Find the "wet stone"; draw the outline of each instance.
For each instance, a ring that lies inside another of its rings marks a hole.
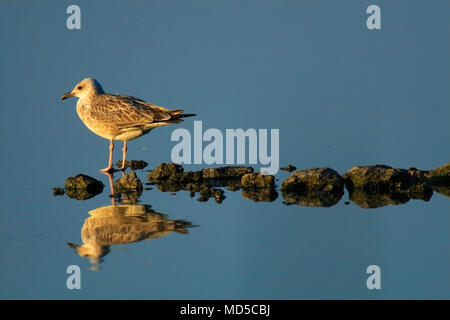
[[[300,206],[315,207],[330,207],[334,205],[339,202],[342,197],[344,193],[335,192],[327,191],[320,191],[302,190],[304,191],[297,192],[289,191],[291,192],[282,191],[282,194],[285,204],[295,204]]]
[[[278,192],[273,188],[266,188],[264,189],[242,189],[242,197],[246,199],[255,201],[256,202],[271,202],[277,199],[278,195]]]
[[[158,183],[158,182],[169,179],[170,178],[178,178],[184,171],[183,167],[181,165],[170,162],[171,163],[163,163],[159,164],[156,168],[148,173],[147,178],[150,182]]]
[[[211,168],[202,169],[202,178],[205,179],[221,179],[240,178],[246,174],[251,173],[255,170],[251,167],[241,166],[229,166],[225,167]]]
[[[143,187],[142,183],[134,171],[129,172],[131,173],[125,175],[121,178],[114,182],[114,191],[116,195],[121,195],[125,203],[136,203],[143,191]]]
[[[431,170],[425,173],[425,177],[433,184],[450,187],[450,162],[433,170]]]
[[[147,165],[147,162],[146,162],[142,160],[129,160],[131,161],[126,160],[125,163],[125,168],[129,168],[132,170],[140,170],[144,169]],[[122,160],[120,160],[116,162],[117,167],[121,168],[122,166]]]
[[[294,192],[301,193],[312,191],[319,191],[330,192],[339,194],[343,193],[344,180],[335,170],[328,168],[313,168],[311,169],[299,170],[292,173],[287,179],[282,182],[281,190],[286,193]]]
[[[342,197],[344,193],[344,180],[335,170],[325,167],[323,168],[316,168],[294,171],[287,179],[283,181],[281,189],[283,198],[287,204],[296,204],[301,206],[318,207],[329,207],[335,205]]]
[[[79,174],[74,177],[68,177],[65,182],[66,195],[71,198],[81,200],[85,200],[93,197],[98,194],[102,193],[104,187],[103,183],[89,176],[83,174]]]
[[[62,188],[57,187],[53,187],[52,189],[53,191],[53,195],[56,196],[61,196],[65,194],[65,190]]]
[[[389,166],[383,165],[375,165],[373,166],[355,166],[343,175],[347,187],[349,191],[356,189],[361,188],[370,193],[374,193],[378,192],[383,193],[387,193],[396,189],[402,189],[404,190],[410,187],[414,184],[414,180],[408,170],[402,169],[395,169]]]
[[[296,167],[292,165],[289,164],[289,165],[279,168],[284,171],[292,172],[296,170]]]
[[[115,181],[114,184],[114,188],[116,192],[118,191],[131,189],[143,191],[143,186],[141,181],[140,180],[137,176],[135,171],[131,171],[130,173],[125,175],[121,178]]]
[[[403,192],[383,193],[382,192],[374,193],[368,192],[363,189],[359,188],[350,193],[350,200],[357,205],[362,208],[366,209],[377,208],[386,206],[391,205],[398,205],[406,203],[410,200],[410,198],[407,192]]]
[[[245,174],[241,179],[241,184],[242,188],[250,189],[273,188],[274,188],[274,183],[275,179],[273,175],[264,175],[258,172],[257,173],[253,173]]]

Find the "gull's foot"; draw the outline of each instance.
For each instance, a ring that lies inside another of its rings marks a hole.
[[[116,171],[118,171],[113,168],[114,167],[106,167],[108,168],[101,169],[100,172],[107,173],[112,173]]]

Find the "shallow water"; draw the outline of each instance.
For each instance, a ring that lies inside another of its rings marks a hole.
[[[399,1],[383,4],[383,29],[370,32],[365,26],[367,4],[356,1],[284,2],[269,1],[249,2],[210,1],[139,2],[140,7],[125,6],[119,2],[101,3],[79,2],[83,15],[82,30],[70,31],[65,28],[65,4],[52,5],[44,14],[38,4],[0,3],[4,18],[0,21],[1,65],[2,107],[0,111],[0,133],[3,138],[0,178],[0,298],[87,298],[204,299],[228,298],[259,299],[348,298],[365,299],[450,298],[450,198],[435,192],[430,201],[412,200],[403,204],[365,210],[349,201],[347,192],[334,207],[318,208],[284,204],[280,193],[274,202],[256,202],[243,198],[241,191],[226,191],[223,203],[197,201],[184,190],[173,195],[156,189],[144,190],[137,203],[166,216],[139,215],[150,218],[191,222],[187,234],[168,230],[157,238],[112,247],[98,262],[78,255],[67,243],[82,244],[81,231],[93,210],[111,205],[108,177],[97,171],[106,165],[108,143],[87,130],[75,113],[75,99],[59,102],[59,97],[87,75],[97,78],[107,92],[129,94],[173,109],[182,107],[202,120],[204,128],[278,128],[280,132],[280,165],[293,164],[299,169],[328,166],[342,174],[355,165],[382,164],[403,168],[433,169],[450,161],[449,57],[448,0],[425,5],[418,1]],[[175,128],[193,129],[193,117],[180,125],[158,128],[149,134],[129,143],[129,159],[144,159],[152,170],[160,162],[169,162],[173,145],[169,138]],[[105,183],[103,193],[85,201],[53,196],[51,187],[63,187],[66,178],[82,172]],[[81,269],[81,290],[66,289],[66,267],[77,264]],[[367,290],[367,266],[378,265],[381,269],[381,290]],[[289,173],[281,171],[276,176],[278,189]],[[207,165],[189,165],[185,170],[199,170]],[[146,171],[137,171],[139,178],[146,184]],[[114,157],[120,158],[120,142]]]

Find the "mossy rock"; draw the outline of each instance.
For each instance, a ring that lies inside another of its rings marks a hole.
[[[209,200],[209,198],[214,198],[216,202],[216,203],[220,204],[225,198],[223,190],[219,189],[213,188],[206,184],[204,184],[200,186],[200,191],[199,189],[200,196],[197,200],[201,202],[205,202]]]
[[[65,190],[62,188],[57,187],[53,187],[52,189],[53,191],[53,195],[56,196],[63,196],[65,194]]]
[[[143,191],[143,187],[142,183],[134,171],[129,172],[131,173],[125,175],[119,179],[114,182],[114,192],[116,195],[121,194],[124,200],[128,203],[136,203],[138,199],[141,195]]]
[[[74,177],[70,177],[66,178],[65,184],[66,194],[68,197],[80,200],[85,200],[94,197],[94,196],[103,192],[104,184],[100,181],[96,180],[96,179],[86,175],[82,174],[78,174],[78,175]]]
[[[344,180],[334,169],[326,168],[316,168],[294,171],[287,179],[282,182],[281,191],[287,194],[292,193],[301,194],[315,192],[330,192],[336,194],[343,194]]]
[[[443,186],[450,186],[450,163],[448,163],[444,165],[437,168],[433,170],[431,170],[425,173],[425,177],[433,184],[437,184]]]
[[[172,177],[175,177],[175,181],[184,171],[184,169],[181,165],[170,162],[171,163],[163,163],[159,164],[156,168],[148,173],[147,178],[150,182],[154,182],[155,183],[166,180]]]
[[[132,170],[140,170],[144,169],[147,165],[147,162],[146,162],[142,160],[129,160],[131,161],[126,160],[125,163],[125,168],[129,168]],[[120,160],[116,162],[117,167],[121,168],[122,166],[122,160]]]
[[[241,184],[242,188],[251,189],[263,189],[274,188],[275,181],[275,177],[272,175],[264,175],[258,172],[257,173],[253,173],[245,174],[241,179]]]
[[[202,169],[202,178],[205,179],[223,179],[240,178],[244,175],[250,173],[251,173],[255,170],[251,167],[241,166],[225,166],[227,167],[210,168]]]
[[[450,198],[450,186],[446,186],[432,185],[432,190],[442,195]]]
[[[243,198],[255,201],[256,202],[271,202],[278,198],[278,192],[273,188],[264,188],[262,189],[242,189],[242,194]]]
[[[131,189],[136,190],[142,192],[143,188],[142,182],[141,181],[137,176],[135,171],[131,171],[130,173],[125,175],[119,179],[114,182],[114,188],[116,192],[120,192],[124,190],[129,190]]]
[[[329,207],[333,206],[340,201],[344,193],[342,188],[342,192],[322,191],[306,190],[302,192],[286,191],[282,191],[282,195],[284,200],[286,204],[295,204],[300,206],[315,207]]]
[[[415,185],[414,185],[408,189],[408,194],[411,199],[419,200],[428,201],[432,198],[433,190],[431,184],[427,182],[423,182]]]
[[[355,189],[361,188],[370,193],[374,193],[379,192],[384,193],[388,193],[396,189],[402,189],[404,190],[410,187],[414,184],[414,180],[408,170],[400,169],[395,169],[389,166],[383,165],[374,165],[372,166],[355,166],[343,175],[347,188],[351,191]]]
[[[391,205],[398,205],[406,203],[410,200],[410,195],[406,192],[383,193],[381,192],[377,193],[373,193],[367,192],[363,189],[359,188],[350,193],[350,200],[357,205],[362,208],[367,209],[377,208],[386,206]]]
[[[289,172],[292,172],[296,170],[296,167],[292,165],[288,164],[290,165],[287,165],[283,167],[280,168],[281,170]]]

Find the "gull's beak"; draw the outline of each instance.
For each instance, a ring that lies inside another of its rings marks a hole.
[[[66,99],[74,96],[72,92],[70,92],[72,91],[68,92],[61,96],[61,100],[65,100]]]

